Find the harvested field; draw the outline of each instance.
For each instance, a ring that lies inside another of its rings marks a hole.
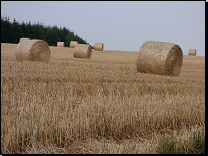
[[[178,142],[174,147],[183,146],[185,150],[181,151],[177,148],[170,152],[177,153],[195,153],[200,152],[193,143],[193,134],[199,134],[200,140],[204,144],[205,120],[205,57],[184,55],[180,75],[176,77],[150,74],[137,72],[136,63],[139,52],[123,51],[113,51],[109,50],[97,51],[92,50],[93,55],[90,59],[74,58],[73,53],[75,48],[50,46],[51,56],[49,64],[40,62],[26,61],[20,62],[16,60],[15,51],[17,44],[13,44],[1,43],[1,153],[6,154],[10,153],[15,154],[42,154],[40,153],[56,154],[60,153],[67,154],[77,153],[90,154],[94,153],[119,154],[126,153],[131,154],[139,154],[148,153],[152,154],[165,153],[167,142],[167,138],[171,138],[175,137]],[[186,142],[191,144],[185,145]]]

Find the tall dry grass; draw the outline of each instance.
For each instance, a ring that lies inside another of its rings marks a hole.
[[[16,44],[2,44],[1,45],[1,153],[5,154],[8,153],[158,153],[156,146],[161,144],[155,140],[161,135],[168,135],[174,131],[187,131],[191,133],[193,128],[197,126],[203,129],[205,126],[205,58],[198,56],[184,56],[180,77],[173,77],[138,73],[136,70],[136,59],[138,53],[134,52],[109,51],[97,52],[93,51],[93,57],[89,60],[73,58],[73,51],[66,47],[59,48],[55,47],[50,47],[51,53],[51,59],[49,65],[39,62],[33,62],[29,61],[21,62],[16,61],[14,52],[16,48]]]

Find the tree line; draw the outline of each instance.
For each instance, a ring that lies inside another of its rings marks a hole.
[[[57,46],[57,42],[65,42],[65,46],[68,47],[70,46],[70,42],[72,41],[76,41],[80,44],[88,44],[86,40],[84,40],[80,37],[79,36],[74,34],[74,32],[65,27],[61,28],[61,26],[59,29],[56,25],[52,27],[50,26],[44,26],[43,23],[37,23],[31,24],[31,22],[27,23],[23,22],[21,23],[17,22],[14,17],[13,23],[9,21],[9,17],[5,16],[6,17],[1,17],[1,43],[9,43],[18,44],[20,40],[20,38],[26,37],[32,39],[38,39],[43,40],[48,43],[49,46]]]

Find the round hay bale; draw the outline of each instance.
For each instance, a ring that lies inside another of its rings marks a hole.
[[[57,42],[57,47],[65,47],[65,43],[63,42]]]
[[[92,50],[92,49],[91,45],[83,44],[77,44],[74,49],[74,57],[77,58],[91,58]]]
[[[70,44],[70,48],[75,48],[75,46],[79,43],[76,41],[71,41]]]
[[[16,59],[20,61],[40,61],[45,63],[49,63],[51,55],[51,53],[48,45],[45,41],[41,40],[22,40],[17,46],[16,50],[15,51]]]
[[[137,71],[143,73],[148,73],[161,75],[178,76],[180,75],[181,68],[183,61],[183,55],[182,50],[179,45],[171,43],[166,42],[152,41],[146,41],[140,48],[139,53],[136,64],[137,66]]]
[[[102,43],[95,43],[94,46],[94,50],[104,51],[103,50],[104,44]]]
[[[189,49],[189,55],[197,56],[196,55],[196,49]]]
[[[20,38],[20,42],[24,40],[30,40],[30,38]]]

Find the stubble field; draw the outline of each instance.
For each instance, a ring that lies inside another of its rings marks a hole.
[[[135,153],[139,154],[144,153],[200,153],[200,149],[196,144],[196,135],[203,145],[205,133],[205,57],[201,56],[192,56],[184,55],[181,73],[179,77],[175,77],[138,73],[136,67],[137,52],[123,51],[112,51],[108,50],[100,51],[96,51],[92,50],[92,55],[91,59],[73,58],[73,48],[65,47],[54,47],[50,46],[51,54],[51,59],[49,65],[39,62],[33,62],[29,61],[17,62],[15,55],[16,44],[1,43],[1,154],[12,153],[96,153]]]

